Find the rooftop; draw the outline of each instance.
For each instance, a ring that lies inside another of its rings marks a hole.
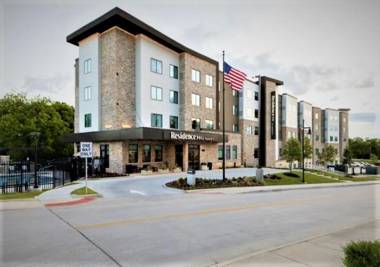
[[[141,33],[171,49],[179,53],[186,52],[207,61],[217,65],[218,61],[201,54],[179,43],[167,36],[118,7],[116,7],[89,23],[67,36],[66,41],[72,44],[78,46],[79,42],[89,36],[95,33],[101,33],[115,26],[119,27],[124,30],[134,35],[141,34]]]

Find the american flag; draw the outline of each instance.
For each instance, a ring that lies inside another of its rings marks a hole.
[[[240,91],[243,87],[243,83],[246,77],[246,75],[245,73],[234,68],[225,62],[224,62],[223,66],[224,76],[224,82],[228,83],[231,87],[233,90]]]

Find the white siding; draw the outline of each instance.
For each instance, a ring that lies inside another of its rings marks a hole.
[[[337,110],[327,109],[325,110],[324,123],[324,127],[325,141],[326,143],[337,144],[339,143],[339,113]],[[333,137],[333,141],[331,141],[330,137]]]
[[[297,99],[291,96],[284,94],[282,98],[282,126],[292,128],[296,128],[298,127],[298,123],[297,116],[298,118],[297,103]]]
[[[88,39],[83,41],[79,46],[79,132],[84,132],[99,131],[100,126],[99,123],[100,119],[99,108],[99,97],[100,99],[99,86],[99,40],[98,36],[90,36]],[[92,126],[88,128],[84,128],[84,114],[92,113]],[[91,58],[91,72],[84,74],[84,61]],[[84,88],[90,86],[91,86],[91,100],[84,100]]]
[[[258,85],[248,80],[245,80],[244,83],[243,88],[241,92],[239,97],[240,113],[240,119],[255,121],[258,121],[258,118],[255,118],[255,109],[259,110],[259,101],[255,100],[255,92],[259,92],[259,90]],[[259,97],[260,99],[260,94]]]
[[[159,44],[140,34],[136,39],[136,127],[151,127],[151,113],[162,114],[163,122],[163,128],[169,128],[169,116],[179,116],[179,104],[170,103],[169,98],[169,94],[170,90],[175,90],[179,93],[179,79],[174,79],[169,76],[169,68],[170,64],[177,66],[179,69],[179,54],[166,48]],[[161,87],[163,90],[163,100],[161,101],[152,100],[150,95],[151,85]],[[162,74],[153,73],[150,69],[150,61],[153,58],[162,61]],[[180,99],[179,94],[177,99]]]

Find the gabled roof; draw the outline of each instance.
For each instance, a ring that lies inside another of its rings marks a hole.
[[[115,26],[119,27],[124,30],[134,35],[141,34],[141,33],[171,49],[179,53],[186,52],[209,62],[214,64],[218,64],[217,61],[199,53],[179,43],[150,26],[128,13],[117,7],[116,7],[89,23],[67,36],[66,40],[70,43],[78,46],[79,42],[85,38],[95,33],[101,33]]]

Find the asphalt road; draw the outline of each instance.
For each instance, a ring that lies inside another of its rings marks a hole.
[[[34,205],[30,207],[4,209],[0,213],[2,223],[0,256],[5,266],[39,266],[43,265],[64,266],[207,266],[225,261],[246,254],[314,236],[336,231],[340,229],[379,219],[380,212],[376,204],[379,203],[380,184],[339,188],[312,189],[276,192],[236,194],[174,194],[148,195],[137,198],[130,197],[103,199],[77,206],[53,208],[48,209]]]

